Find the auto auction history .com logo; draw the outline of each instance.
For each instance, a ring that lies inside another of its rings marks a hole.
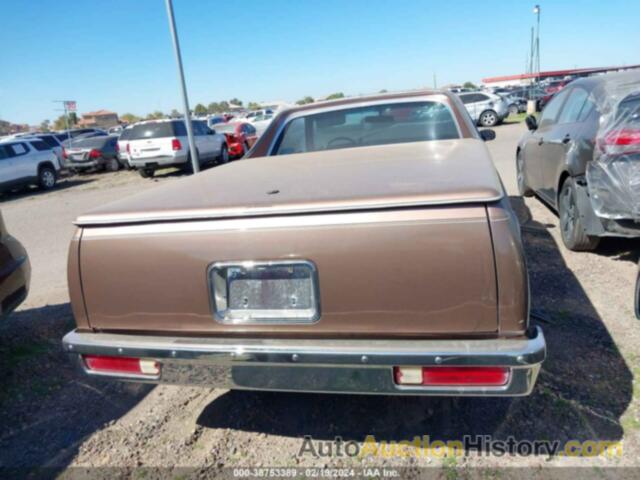
[[[314,440],[312,436],[305,436],[297,456],[312,456],[316,458],[327,457],[331,458],[340,457],[425,458],[440,458],[469,455],[472,451],[480,455],[497,456],[513,455],[524,456],[535,455],[581,457],[592,457],[601,456],[622,458],[623,449],[622,442],[616,441],[589,440],[585,441],[571,440],[564,442],[557,440],[517,440],[511,436],[503,440],[493,439],[491,435],[464,435],[461,440],[433,440],[427,435],[414,437],[413,440],[385,441],[377,441],[374,435],[368,435],[362,443],[352,440],[345,441],[338,435],[332,440]]]

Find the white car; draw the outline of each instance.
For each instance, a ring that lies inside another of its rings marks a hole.
[[[30,137],[21,137],[0,142],[0,191],[6,191],[18,187],[28,185],[36,185],[45,191],[55,186],[61,166],[59,159],[50,147],[42,139]]]
[[[123,167],[127,168],[131,167],[130,161],[129,148],[129,142],[134,125],[131,125],[124,128],[118,138],[117,147],[117,156],[120,163]]]
[[[26,141],[41,140],[49,146],[52,150],[58,159],[59,164],[64,168],[63,149],[62,140],[60,140],[59,135],[51,133],[35,133],[29,135],[13,136],[6,139]]]
[[[252,123],[261,119],[266,116],[271,116],[272,118],[275,113],[274,109],[269,108],[258,110],[249,112],[245,116],[245,120]]]
[[[184,120],[165,119],[142,122],[133,126],[129,135],[128,144],[125,148],[128,155],[130,166],[137,169],[142,177],[146,178],[151,177],[157,169],[175,166],[182,168],[187,172],[191,171],[192,166],[186,127]],[[192,122],[196,146],[200,164],[214,162],[227,163],[229,159],[228,147],[225,134],[219,134],[207,127],[204,121],[194,120]]]
[[[467,93],[461,93],[458,95],[475,124],[485,127],[491,127],[500,124],[509,114],[509,107],[507,102],[501,97],[495,94],[484,92],[469,92]]]
[[[256,131],[256,136],[260,137],[271,123],[274,117],[274,114],[268,114],[264,115],[260,115],[254,118],[252,122],[251,122],[254,127]]]

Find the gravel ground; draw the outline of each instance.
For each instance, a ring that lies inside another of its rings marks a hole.
[[[632,309],[632,295],[640,244],[635,241],[607,240],[597,253],[569,253],[560,242],[556,216],[537,200],[517,198],[513,155],[523,124],[498,126],[498,139],[489,145],[521,222],[530,273],[533,311],[547,338],[549,353],[532,396],[515,399],[448,399],[263,393],[105,382],[79,376],[60,350],[60,339],[73,325],[66,287],[66,250],[73,231],[72,220],[80,213],[100,204],[169,181],[176,181],[178,175],[169,173],[153,181],[141,179],[133,172],[79,176],[63,181],[57,190],[47,193],[30,192],[5,196],[1,207],[8,229],[28,248],[33,268],[32,290],[26,302],[11,318],[0,325],[0,467],[33,468],[47,466],[46,475],[78,473],[69,467],[121,467],[125,470],[90,470],[91,475],[147,475],[140,467],[168,467],[154,472],[172,475],[229,473],[228,467],[408,466],[403,476],[422,476],[422,468],[443,478],[517,476],[528,474],[537,478],[557,476],[556,466],[590,467],[578,474],[611,477],[625,473],[631,478],[636,470],[608,470],[603,467],[636,466],[640,463],[640,392],[634,379],[640,374],[640,336]],[[458,440],[462,434],[492,435],[494,439],[539,440],[597,440],[624,441],[622,458],[577,458],[543,455],[488,456],[474,451],[462,458],[316,458],[308,454],[298,457],[305,434],[319,440],[362,441],[370,433],[378,440],[408,440],[428,434],[432,440]]]

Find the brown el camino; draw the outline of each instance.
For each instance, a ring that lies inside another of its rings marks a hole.
[[[77,219],[77,231],[70,247],[68,272],[71,298],[78,328],[64,337],[64,347],[87,374],[140,381],[265,390],[414,395],[480,395],[513,396],[530,394],[546,352],[542,330],[529,326],[527,274],[517,222],[483,141],[493,137],[493,131],[478,132],[459,100],[451,94],[434,91],[418,91],[313,104],[281,112],[244,159],[105,206]]]

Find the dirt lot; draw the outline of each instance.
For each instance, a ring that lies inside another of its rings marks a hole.
[[[533,396],[515,399],[445,399],[261,393],[103,382],[78,375],[60,350],[60,338],[73,327],[66,288],[66,251],[74,217],[93,207],[164,182],[179,181],[172,173],[153,181],[143,180],[133,172],[87,175],[63,181],[56,191],[44,194],[32,192],[5,196],[1,207],[8,229],[27,246],[33,266],[32,290],[26,303],[7,321],[0,325],[0,466],[22,468],[48,467],[44,474],[78,472],[68,467],[127,467],[117,473],[145,476],[137,467],[187,467],[208,475],[228,467],[396,465],[410,467],[405,476],[425,474],[415,467],[430,466],[429,473],[446,478],[461,476],[499,477],[529,474],[537,478],[555,476],[559,470],[544,467],[566,466],[587,467],[577,478],[588,474],[606,478],[624,474],[632,478],[637,470],[610,470],[604,467],[640,466],[640,341],[639,325],[632,312],[633,285],[640,248],[638,241],[605,240],[597,253],[572,253],[561,247],[556,216],[535,199],[521,199],[516,195],[513,153],[523,124],[498,126],[498,139],[489,144],[521,222],[530,272],[533,310],[547,337],[549,352]],[[466,457],[433,458],[315,458],[308,454],[298,458],[304,434],[319,440],[341,439],[362,442],[368,433],[380,440],[408,440],[428,434],[432,440],[459,439],[461,435],[492,435],[494,439],[539,440],[599,440],[624,441],[622,458],[571,458],[559,455],[525,455],[489,456],[472,450]],[[179,468],[160,472],[184,476],[185,472]],[[112,476],[113,470],[92,470],[93,474]]]

